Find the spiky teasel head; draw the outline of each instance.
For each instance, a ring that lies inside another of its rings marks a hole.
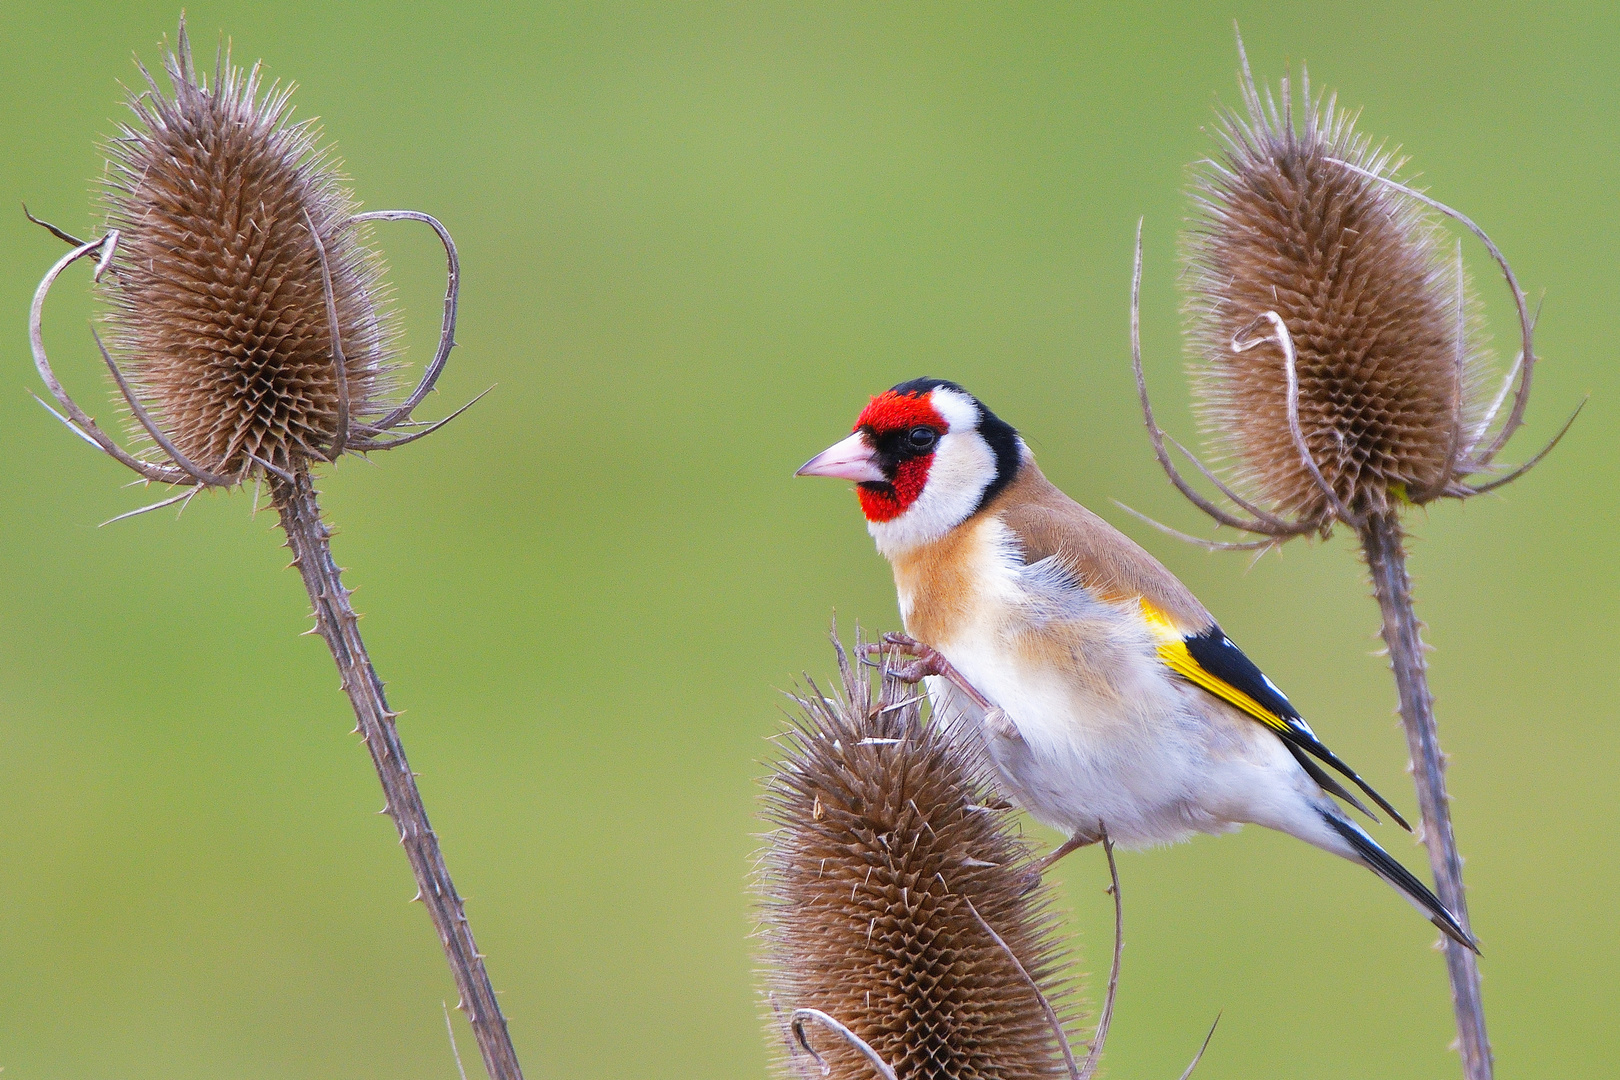
[[[1455,430],[1478,422],[1475,389],[1486,352],[1479,339],[1476,305],[1433,211],[1367,175],[1390,176],[1401,163],[1354,128],[1354,116],[1310,96],[1308,74],[1304,79],[1304,123],[1296,127],[1287,79],[1281,85],[1282,107],[1261,100],[1245,71],[1245,113],[1223,112],[1219,131],[1224,153],[1200,175],[1194,195],[1196,214],[1187,242],[1191,287],[1187,305],[1201,419],[1232,461],[1237,489],[1276,513],[1314,522],[1329,521],[1333,506],[1296,447],[1290,424],[1284,334],[1267,314],[1278,316],[1295,353],[1298,428],[1327,487],[1352,513],[1380,512],[1418,493],[1438,494],[1457,451]]]
[[[183,29],[176,48],[162,56],[171,91],[165,93],[143,66],[147,86],[129,98],[134,117],[108,145],[110,168],[104,189],[107,229],[119,232],[118,250],[101,285],[112,305],[107,317],[110,347],[172,442],[191,461],[216,474],[241,477],[262,461],[291,472],[328,457],[338,432],[340,384],[331,330],[338,329],[351,422],[377,418],[394,340],[392,320],[379,308],[382,262],[351,224],[355,203],[307,123],[289,122],[289,87],[262,87],[258,65],[245,72],[224,56],[211,81],[197,76]]]
[[[1468,477],[1492,470],[1494,459],[1523,420],[1534,362],[1532,323],[1522,290],[1502,254],[1472,220],[1394,178],[1404,161],[1363,135],[1333,98],[1313,97],[1304,75],[1302,121],[1296,123],[1290,80],[1281,80],[1279,100],[1257,90],[1239,41],[1243,111],[1223,110],[1217,130],[1222,153],[1202,166],[1193,190],[1194,211],[1185,241],[1189,288],[1185,306],[1198,412],[1227,475],[1198,466],[1246,516],[1234,515],[1199,495],[1172,466],[1143,384],[1133,305],[1133,350],[1145,416],[1161,463],[1181,491],[1218,522],[1269,537],[1246,546],[1266,546],[1289,536],[1328,531],[1337,520],[1354,525],[1441,497],[1465,498],[1513,480],[1546,452],[1504,477],[1470,486]],[[1480,393],[1491,356],[1461,256],[1441,227],[1441,216],[1456,220],[1482,241],[1504,274],[1520,316],[1520,356],[1488,408]],[[1512,408],[1500,426],[1494,420],[1512,390]]]
[[[921,718],[918,692],[886,672],[878,699],[845,662],[841,700],[815,694],[799,700],[803,710],[768,781],[764,814],[772,825],[758,875],[771,1025],[789,1046],[783,1075],[807,1075],[786,1028],[793,1016],[834,1076],[865,1079],[877,1075],[856,1045],[827,1024],[803,1024],[804,1010],[816,1010],[864,1042],[901,1080],[1066,1077],[1065,1053],[1041,998],[1063,1000],[1069,989],[1054,916],[1044,887],[1025,894],[1035,862],[987,783],[976,755]]]
[[[263,85],[258,64],[244,71],[222,50],[211,79],[196,72],[183,20],[175,47],[162,55],[167,90],[141,65],[144,85],[127,98],[134,117],[107,145],[108,170],[103,187],[106,233],[85,244],[52,227],[53,233],[77,246],[48,273],[36,295],[30,326],[36,364],[77,432],[148,479],[193,486],[223,486],[270,474],[285,481],[346,451],[385,449],[426,433],[382,437],[398,425],[416,426],[409,415],[435,382],[453,344],[458,267],[450,236],[434,218],[410,210],[361,213],[310,123],[291,122],[288,87]],[[40,330],[42,302],[54,280],[73,260],[97,256],[97,281],[107,301],[105,360],[146,448],[135,456],[122,449],[68,398],[49,367]],[[366,243],[370,220],[419,220],[433,227],[446,247],[451,276],[439,349],[413,393],[396,405],[387,401],[397,338],[386,302],[382,259]]]

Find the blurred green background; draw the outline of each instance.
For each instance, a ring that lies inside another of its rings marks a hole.
[[[1209,152],[1212,105],[1235,100],[1234,17],[1263,78],[1300,66],[1364,111],[1364,129],[1406,145],[1430,190],[1485,224],[1545,306],[1526,453],[1590,390],[1593,403],[1557,454],[1507,494],[1418,515],[1414,560],[1484,963],[1489,1017],[1503,1077],[1611,1075],[1619,1044],[1613,783],[1617,620],[1616,505],[1619,10],[1602,4],[1155,4],[1091,13],[1069,5],[481,5],[400,3],[189,3],[189,26],[205,61],[221,33],[298,89],[298,116],[320,116],[366,206],[430,210],[456,233],[466,269],[459,348],[433,402],[440,414],[495,382],[492,396],[433,440],[326,476],[324,498],[414,765],[531,1077],[762,1076],[766,1060],[751,975],[748,877],[759,774],[795,674],[830,670],[826,623],[894,628],[893,588],[848,491],[789,474],[848,428],[869,393],[922,373],[958,378],[1026,433],[1051,478],[1141,540],[1188,581],[1338,751],[1407,809],[1414,803],[1362,569],[1346,537],[1247,563],[1176,544],[1117,511],[1113,497],[1189,529],[1204,528],[1153,464],[1133,399],[1126,340],[1132,229],[1145,214],[1144,337],[1148,372],[1171,430],[1191,433],[1181,362],[1175,249],[1188,163]],[[10,327],[0,402],[0,1057],[6,1078],[453,1078],[440,1001],[456,998],[347,710],[273,523],[243,492],[97,529],[98,522],[153,499],[37,407],[24,330],[30,292],[62,246],[12,210],[0,215],[0,288]],[[1120,1079],[1176,1076],[1224,1009],[1202,1078],[1455,1076],[1447,991],[1432,929],[1371,876],[1279,835],[1256,830],[1123,858],[1129,949],[1108,1070]],[[177,6],[5,4],[8,45],[0,65],[0,195],[74,230],[93,230],[89,198],[134,52],[154,63]],[[112,414],[86,331],[88,272],[75,268],[53,298],[47,326],[56,364],[93,414]],[[426,229],[383,232],[418,358],[435,335],[443,260]],[[1110,915],[1098,852],[1062,865],[1071,926],[1089,967],[1106,969]],[[1499,342],[1513,340],[1504,289],[1469,246]],[[1378,836],[1416,868],[1423,854],[1388,825]]]

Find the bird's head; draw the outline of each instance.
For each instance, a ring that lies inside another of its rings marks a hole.
[[[871,399],[854,426],[853,434],[805,463],[795,475],[828,476],[854,481],[871,532],[886,555],[940,538],[986,505],[1016,475],[1026,448],[1016,432],[960,386],[945,380],[922,378],[903,383]]]

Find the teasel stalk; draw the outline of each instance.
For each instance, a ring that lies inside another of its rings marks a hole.
[[[1334,98],[1313,97],[1302,69],[1303,127],[1296,126],[1290,80],[1281,80],[1279,100],[1257,90],[1239,38],[1243,111],[1222,111],[1217,132],[1223,152],[1205,165],[1193,191],[1195,209],[1186,247],[1190,286],[1187,304],[1197,411],[1226,468],[1212,470],[1157,426],[1142,372],[1139,337],[1140,224],[1132,289],[1132,358],[1144,416],[1157,458],[1175,486],[1218,524],[1256,534],[1254,541],[1222,544],[1155,526],[1211,549],[1264,550],[1308,533],[1325,537],[1341,522],[1356,531],[1380,611],[1422,815],[1422,832],[1440,898],[1467,929],[1470,925],[1427,667],[1406,561],[1402,512],[1446,498],[1463,500],[1510,484],[1543,459],[1574,421],[1574,414],[1548,445],[1517,467],[1502,469],[1495,460],[1524,421],[1534,368],[1533,319],[1516,276],[1500,250],[1474,221],[1396,178],[1405,160],[1360,133]],[[1507,282],[1520,321],[1519,355],[1489,402],[1483,393],[1490,354],[1460,252],[1447,251],[1441,216],[1457,222],[1482,242]],[[1449,939],[1444,943],[1465,1077],[1486,1080],[1493,1071],[1475,954]],[[1164,446],[1167,438],[1237,510],[1206,498],[1177,470]]]
[[[1123,916],[1111,843],[1106,843],[1116,920],[1114,961],[1098,1027],[1084,1063],[1075,1061],[1066,1028],[1075,1018],[1073,990],[1048,887],[1039,884],[1038,861],[991,784],[981,750],[946,724],[925,722],[915,681],[889,645],[858,645],[856,653],[880,658],[877,694],[866,672],[853,668],[834,632],[842,692],[829,697],[808,680],[811,692],[794,698],[800,710],[765,783],[764,816],[771,825],[756,871],[770,1027],[785,1050],[779,1074],[808,1079],[812,1061],[825,1076],[898,1080],[1065,1078],[1091,1080],[1103,1051],[1119,980]]]
[[[345,454],[387,450],[423,438],[447,421],[417,422],[412,413],[435,385],[454,343],[460,268],[453,240],[436,218],[413,210],[358,212],[313,126],[289,120],[290,86],[263,86],[259,65],[243,72],[222,48],[212,81],[197,75],[182,20],[175,47],[162,56],[169,92],[141,65],[144,86],[127,101],[135,117],[107,144],[106,231],[88,242],[46,225],[74,247],[45,274],[31,308],[30,337],[37,369],[62,410],[52,412],[79,436],[148,480],[182,490],[120,518],[185,501],[209,489],[266,483],[313,606],[317,630],[330,648],[386,796],[386,804],[443,947],[489,1074],[495,1080],[520,1080],[521,1071],[491,984],[405,755],[381,681],[372,665],[317,502],[312,468]],[[396,360],[396,326],[386,305],[382,259],[368,244],[368,222],[400,220],[426,223],[447,251],[448,283],[438,348],[413,391],[397,402],[388,394]],[[96,345],[129,414],[136,450],[125,450],[66,394],[47,359],[42,332],[42,306],[54,282],[72,263],[91,257],[107,309]]]

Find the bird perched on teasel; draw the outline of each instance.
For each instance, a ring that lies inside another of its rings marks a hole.
[[[1406,828],[1396,810],[1326,747],[1287,698],[1226,635],[1197,598],[1145,550],[1049,483],[1016,431],[960,386],[926,377],[901,384],[871,400],[848,437],[807,462],[797,474],[851,479],[879,550],[893,565],[902,618],[937,712],[968,737],[981,737],[1008,793],[1036,818],[1071,835],[1042,865],[1104,837],[1128,846],[1145,846],[1257,824],[1284,832],[1364,866],[1391,885],[1450,937],[1477,951],[1474,940],[1426,886],[1379,846],[1330,796],[1371,814],[1333,774],[1344,777]]]
[[[823,1058],[833,1080],[876,1080],[871,1055],[899,1076],[922,1080],[1069,1080],[1075,1068],[1063,1017],[1073,1017],[1073,988],[1049,890],[1025,888],[1036,856],[1008,815],[997,811],[982,753],[924,720],[914,687],[897,676],[898,657],[886,657],[877,689],[838,645],[841,692],[794,695],[799,707],[766,782],[765,815],[771,825],[758,873],[765,984],[772,1007],[771,1028],[789,1050],[779,1075],[809,1080],[802,1046]]]

